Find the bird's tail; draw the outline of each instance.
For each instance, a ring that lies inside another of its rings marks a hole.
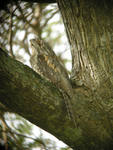
[[[77,127],[75,119],[73,110],[71,102],[71,98],[66,94],[68,93],[62,92],[65,102],[67,110],[68,116],[70,120],[73,120],[75,127]]]

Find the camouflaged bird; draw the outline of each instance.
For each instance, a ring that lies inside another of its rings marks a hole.
[[[32,51],[32,52],[30,60],[31,65],[34,71],[35,71],[40,75],[46,79],[51,82],[62,92],[65,102],[67,109],[67,113],[68,111],[69,118],[73,120],[75,125],[76,125],[72,108],[71,100],[73,96],[73,92],[69,79],[68,75],[64,67],[59,61],[57,57],[50,47],[44,42],[38,38],[34,39],[32,39],[30,40],[30,44]]]

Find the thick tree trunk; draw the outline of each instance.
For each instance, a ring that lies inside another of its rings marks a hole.
[[[73,66],[71,77],[71,81],[72,81],[75,99],[74,106],[75,112],[75,117],[78,128],[75,128],[73,122],[68,120],[66,109],[62,95],[52,84],[44,80],[28,67],[16,61],[11,58],[1,50],[0,53],[0,101],[8,108],[19,114],[31,122],[45,130],[49,132],[67,144],[74,149],[79,150],[88,150],[113,149],[113,107],[113,68],[112,70],[113,62],[112,60],[113,56],[113,45],[112,47],[113,37],[112,31],[113,29],[113,11],[112,6],[113,2],[111,1],[99,0],[101,1],[93,0],[94,1],[87,0],[83,1],[79,0],[58,0],[58,4],[63,17],[63,19],[68,37],[71,47]]]
[[[113,119],[112,115],[113,111],[112,112],[113,90],[113,32],[113,1],[107,0],[87,0],[83,1],[79,0],[75,1],[71,0],[57,0],[58,2],[59,8],[61,12],[65,26],[68,38],[71,46],[72,60],[72,69],[71,80],[74,86],[85,88],[86,87],[94,91],[92,95],[87,91],[87,95],[85,99],[80,99],[79,103],[81,103],[81,107],[85,104],[85,109],[81,109],[81,111],[75,110],[79,118],[77,120],[80,124],[80,128],[82,132],[80,141],[86,144],[82,145],[78,148],[77,145],[77,140],[73,148],[76,149],[113,149],[112,139],[113,135]],[[79,91],[81,94],[83,93]]]
[[[70,1],[66,0],[59,0],[59,7],[62,14],[63,19],[66,29],[67,34],[71,47],[72,56],[73,64],[72,74],[71,76],[73,81],[75,78],[76,84],[77,82],[80,86],[84,84],[91,87],[101,87],[106,81],[112,83],[113,83],[113,76],[112,78],[113,70],[113,60],[112,62],[113,57],[112,52],[113,54],[113,43],[112,45],[113,39],[113,18],[112,20],[113,14],[113,2],[108,0],[103,0],[97,1],[99,0],[94,0],[90,1],[90,0],[83,1],[79,0],[75,1],[71,0]]]

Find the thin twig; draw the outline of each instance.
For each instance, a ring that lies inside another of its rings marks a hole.
[[[0,116],[3,126],[3,136],[5,144],[5,150],[8,150],[8,140],[6,132],[6,128],[7,129],[5,124],[3,120],[4,120],[4,112],[3,114],[1,110],[0,115]]]
[[[12,42],[12,29],[13,25],[12,21],[13,15],[13,1],[11,0],[11,6],[10,17],[9,30],[9,45],[10,49],[9,50],[12,57],[15,58],[14,53],[13,55]]]
[[[0,115],[0,118],[5,126],[8,130],[10,134],[15,141],[17,146],[22,150],[24,150],[26,149],[22,147],[18,142],[15,136],[11,130],[10,128],[5,121],[4,116],[1,117]],[[5,131],[4,130],[4,132],[5,132]]]
[[[41,29],[45,27],[49,20],[58,12],[60,11],[58,10],[56,10],[50,17],[46,19],[45,23],[41,26]]]
[[[12,41],[12,32],[13,22],[12,18],[13,20],[13,15],[15,11],[16,11],[19,6],[21,2],[19,2],[17,6],[13,11],[13,0],[11,0],[11,4],[10,17],[9,30],[9,42],[10,50],[9,50],[12,57],[15,58],[14,54],[13,54]]]

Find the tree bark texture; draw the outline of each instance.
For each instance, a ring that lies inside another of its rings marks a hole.
[[[113,56],[113,25],[112,27],[113,21],[113,2],[105,0],[96,1],[84,0],[86,1],[78,0],[58,0],[59,9],[60,9],[66,29],[67,34],[71,47],[73,69],[72,67],[71,81],[73,86],[75,100],[73,108],[75,109],[75,117],[77,125],[77,128],[75,128],[73,122],[68,120],[65,104],[62,95],[59,90],[55,88],[52,84],[42,78],[30,68],[15,60],[10,57],[4,52],[1,49],[0,54],[0,102],[10,109],[19,114],[31,122],[52,134],[61,140],[74,149],[79,150],[88,150],[113,149],[113,89],[113,60],[112,62]]]
[[[69,121],[68,116],[66,111],[66,107],[63,98],[63,96],[57,88],[53,86],[53,84],[45,80],[41,77],[35,72],[27,66],[19,62],[12,58],[0,48],[0,102],[5,105],[8,109],[22,116],[31,122],[36,125],[57,137],[59,139],[70,145],[70,140],[72,144],[76,138],[73,138],[77,133],[74,132],[75,129],[73,121]]]
[[[60,9],[66,29],[67,35],[71,46],[72,58],[73,66],[71,78],[77,82],[80,86],[80,84],[84,84],[91,87],[100,87],[107,81],[113,83],[113,54],[113,33],[113,18],[112,20],[113,14],[113,1],[108,0],[91,0],[93,1],[88,0],[84,1],[80,0],[72,1],[74,0],[67,1],[69,0],[58,0]]]
[[[74,149],[84,149],[88,148],[91,149],[95,148],[98,149],[101,147],[111,147],[112,143],[112,118],[111,114],[113,113],[112,108],[112,101],[108,100],[109,104],[104,102],[105,98],[102,102],[101,96],[96,91],[95,93],[90,90],[86,88],[79,87],[75,89],[75,98],[76,102],[74,107],[76,111],[76,119],[78,127],[77,130],[74,126],[73,122],[70,122],[67,115],[65,105],[60,92],[50,83],[44,80],[28,67],[17,61],[8,56],[5,52],[1,50],[0,53],[0,100],[6,107],[19,114],[31,122],[52,134],[67,144]]]
[[[113,89],[113,30],[113,1],[108,0],[91,0],[93,1],[87,0],[84,1],[80,0],[73,1],[73,0],[67,1],[69,0],[57,0],[63,19],[65,26],[67,35],[71,46],[72,60],[72,69],[71,80],[74,86],[86,87],[91,89],[97,94],[92,96],[94,97],[90,97],[90,94],[87,95],[91,101],[87,102],[86,98],[84,102],[83,98],[79,101],[94,112],[91,113],[85,109],[81,112],[87,114],[87,121],[81,123],[81,127],[83,132],[82,136],[86,133],[85,137],[83,138],[87,138],[83,140],[87,147],[79,147],[79,149],[112,149],[113,145],[109,137],[113,137],[112,115]],[[81,121],[83,116],[79,114],[77,110],[77,114],[80,115]],[[78,148],[76,143],[74,149]],[[95,111],[94,109],[95,106]]]

